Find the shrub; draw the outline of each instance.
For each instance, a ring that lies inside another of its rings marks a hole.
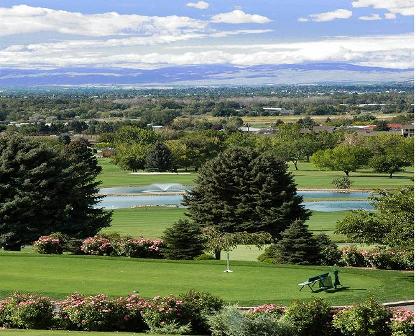
[[[116,305],[104,295],[99,295],[87,297],[78,294],[74,294],[61,301],[58,303],[59,309],[58,318],[60,322],[60,326],[66,329],[70,329],[90,331],[106,331],[113,330],[118,321]]]
[[[83,242],[83,240],[82,239],[69,239],[66,243],[64,247],[64,251],[67,252],[77,255],[83,254],[82,248]]]
[[[345,190],[349,190],[351,187],[352,183],[349,177],[347,176],[345,176],[343,177],[334,178],[332,181],[332,184],[338,189]]]
[[[257,259],[261,262],[270,263],[277,263],[278,261],[279,249],[277,245],[275,244],[271,244],[270,246],[266,247],[263,253],[259,255]]]
[[[207,319],[209,315],[210,316],[216,313],[222,309],[224,302],[220,299],[208,293],[191,290],[187,293],[180,296],[180,297],[183,302],[183,309],[184,313],[191,324],[192,331],[198,334],[209,334],[209,327]]]
[[[392,315],[390,311],[372,299],[369,299],[363,303],[342,311],[335,315],[333,321],[333,325],[342,335],[349,336],[382,336],[391,335],[390,318],[391,320]]]
[[[405,270],[413,270],[413,251],[408,251],[398,250],[383,248],[377,248],[370,251],[363,251],[362,253],[366,263],[370,267],[374,267],[380,269]]]
[[[213,255],[204,253],[200,255],[195,257],[194,260],[215,260],[215,257]]]
[[[319,251],[316,241],[304,221],[297,220],[290,225],[282,234],[280,241],[277,243],[278,255],[278,262],[294,264],[317,264]]]
[[[414,312],[404,309],[397,309],[392,309],[391,327],[392,329],[392,336],[414,336]]]
[[[81,251],[86,254],[93,255],[109,255],[112,253],[113,249],[109,239],[99,236],[93,236],[95,237],[90,237],[84,240],[81,247]]]
[[[365,267],[367,266],[363,254],[358,250],[356,246],[352,245],[351,246],[347,246],[342,248],[341,251],[342,255],[341,257],[340,264],[343,266],[361,267]]]
[[[150,240],[142,238],[137,239],[129,239],[122,242],[119,248],[119,253],[124,256],[136,258],[162,258],[163,241],[159,240]]]
[[[274,304],[266,304],[252,308],[249,310],[248,311],[249,314],[262,314],[266,313],[278,315],[279,316],[283,314],[285,310],[286,309],[282,306],[278,306]]]
[[[296,336],[317,336],[330,335],[331,329],[331,322],[330,307],[321,299],[316,299],[309,301],[296,301],[287,307],[285,314],[284,319],[295,327],[296,331]]]
[[[142,311],[148,304],[146,300],[142,298],[135,294],[125,297],[121,297],[115,300],[114,302],[116,309],[116,315],[117,319],[116,324],[114,330],[127,331],[135,331],[137,332],[146,330],[147,326],[142,316]]]
[[[190,332],[190,323],[186,319],[183,301],[179,298],[173,296],[161,297],[157,296],[148,302],[147,306],[143,310],[142,315],[151,332],[154,333],[168,333],[185,334]]]
[[[38,238],[39,239],[34,242],[35,251],[38,253],[43,254],[62,254],[64,249],[64,242],[58,237],[51,235],[47,236],[42,236]]]
[[[296,336],[294,328],[289,322],[282,319],[272,313],[265,312],[261,313],[242,313],[236,306],[226,306],[217,314],[208,318],[211,331],[213,336],[265,336]]]
[[[21,294],[16,293],[0,302],[0,325],[13,328],[38,329],[46,329],[52,327],[53,315],[53,304],[49,298],[37,296],[35,295]]]
[[[165,230],[162,238],[166,245],[163,253],[167,259],[192,259],[202,253],[204,248],[204,240],[200,226],[196,223],[186,220],[180,219],[172,225],[173,226]]]
[[[321,265],[328,265],[330,266],[338,264],[341,258],[342,253],[338,248],[336,243],[333,242],[326,234],[320,234],[315,237],[318,246],[319,254],[319,258],[318,263]]]

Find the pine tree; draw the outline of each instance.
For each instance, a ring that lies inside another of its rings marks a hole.
[[[58,227],[57,231],[66,233],[72,237],[81,238],[95,235],[101,228],[109,226],[111,222],[111,212],[94,206],[102,199],[102,196],[98,196],[100,182],[95,179],[102,169],[98,162],[89,145],[88,141],[81,139],[72,142],[65,146],[63,154],[69,165],[67,171],[70,177],[70,181],[72,188],[71,193],[67,194],[69,204],[71,209],[68,213],[66,221],[61,223]]]
[[[302,197],[296,194],[296,186],[292,176],[287,170],[287,165],[271,154],[260,154],[249,148],[232,148],[225,151],[202,167],[193,189],[184,196],[184,203],[188,208],[188,216],[203,227],[213,227],[220,232],[269,232],[274,238],[278,238],[281,232],[287,228],[295,219],[307,220],[311,213],[301,205]]]
[[[109,225],[110,215],[93,209],[98,200],[95,195],[97,187],[93,182],[98,173],[98,169],[93,169],[86,157],[85,163],[76,164],[76,155],[68,151],[60,153],[58,149],[48,148],[40,142],[16,135],[0,136],[0,247],[13,250],[19,250],[22,245],[33,242],[40,236],[60,231],[79,237],[97,233],[100,228]]]
[[[307,226],[304,221],[296,220],[283,232],[280,240],[277,244],[278,261],[282,263],[299,264],[316,264],[319,258],[319,248],[317,243],[311,232],[309,231]]]
[[[160,171],[168,171],[173,169],[173,162],[174,162],[172,154],[170,150],[166,145],[161,142],[157,142],[146,158],[146,169]]]
[[[162,239],[166,246],[163,253],[167,259],[191,259],[202,254],[204,246],[204,241],[200,226],[197,224],[188,220],[179,219],[178,221],[174,223],[172,227],[165,229]]]

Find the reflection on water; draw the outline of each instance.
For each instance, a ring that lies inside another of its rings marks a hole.
[[[145,206],[165,206],[170,205],[177,206],[181,206],[183,196],[179,194],[169,195],[152,195],[120,196],[108,196],[104,197],[100,204],[101,207],[112,209],[127,208]],[[325,212],[342,211],[363,209],[371,211],[372,207],[367,200],[345,200],[343,201],[326,201],[304,202],[305,207],[311,210]]]

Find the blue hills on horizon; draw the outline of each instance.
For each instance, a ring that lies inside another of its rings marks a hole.
[[[413,69],[397,69],[357,65],[346,63],[328,63],[321,63],[285,64],[273,65],[260,65],[243,67],[230,65],[206,65],[176,66],[153,69],[111,68],[87,67],[71,67],[48,69],[0,68],[0,87],[66,86],[135,86],[139,87],[154,86],[174,86],[247,85],[314,84],[332,83],[334,84],[404,82],[413,82]]]

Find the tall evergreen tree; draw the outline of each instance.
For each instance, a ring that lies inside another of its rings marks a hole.
[[[172,154],[169,148],[165,144],[161,142],[157,142],[146,158],[146,168],[150,170],[164,171],[168,171],[174,169],[173,165],[174,161]]]
[[[33,242],[40,236],[59,231],[81,237],[96,233],[102,227],[109,225],[110,215],[93,209],[98,200],[95,196],[97,188],[93,181],[98,173],[98,169],[93,169],[92,158],[85,154],[85,163],[78,163],[82,156],[73,148],[62,153],[57,149],[48,148],[39,142],[16,135],[0,136],[0,246],[6,249],[19,250],[22,245]]]
[[[102,199],[102,196],[98,196],[100,181],[95,180],[102,169],[95,156],[87,141],[81,139],[72,142],[65,146],[63,153],[64,158],[66,158],[68,165],[67,171],[69,175],[72,188],[71,192],[67,195],[71,210],[68,214],[66,220],[59,225],[57,229],[58,232],[63,232],[73,237],[80,238],[94,235],[103,227],[109,226],[111,222],[111,212],[94,206]]]
[[[290,225],[282,234],[282,238],[277,245],[278,261],[283,263],[300,264],[316,264],[319,258],[319,248],[317,242],[308,228],[304,221],[298,220]]]
[[[296,186],[292,176],[287,170],[287,164],[270,154],[260,154],[251,149],[243,148],[230,148],[222,153],[202,167],[193,189],[184,196],[184,203],[188,208],[188,216],[203,227],[212,226],[220,232],[269,232],[275,238],[296,219],[306,220],[310,216],[310,212],[301,205],[302,197],[296,194]]]
[[[202,254],[204,247],[204,240],[201,229],[199,225],[186,219],[180,219],[171,226],[164,231],[162,238],[166,246],[163,253],[167,259],[191,259]]]

